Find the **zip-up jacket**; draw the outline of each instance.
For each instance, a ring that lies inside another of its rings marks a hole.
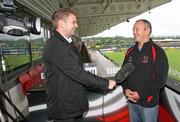
[[[130,89],[134,91],[137,91],[140,97],[140,98],[136,104],[138,104],[144,107],[152,107],[158,104],[159,102],[159,93],[161,89],[162,88],[163,88],[167,79],[169,66],[168,64],[168,60],[164,50],[159,46],[157,45],[150,39],[148,42],[144,43],[144,44],[141,50],[138,49],[138,44],[134,45],[133,47],[129,48],[127,52],[124,60],[123,65],[127,63],[127,62],[131,62],[135,65],[136,69],[134,71],[126,80],[122,85],[124,90],[126,89]],[[152,46],[154,46],[156,52],[155,61],[153,61]]]

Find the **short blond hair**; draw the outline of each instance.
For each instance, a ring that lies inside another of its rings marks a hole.
[[[76,17],[76,12],[74,10],[67,8],[61,8],[59,9],[58,9],[53,13],[51,18],[52,24],[56,29],[57,27],[58,21],[61,20],[66,20],[67,17],[71,14],[75,15]]]

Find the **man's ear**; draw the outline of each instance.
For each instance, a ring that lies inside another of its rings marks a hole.
[[[146,34],[150,35],[150,29],[149,28],[145,28],[145,30]]]
[[[58,27],[59,29],[59,27],[62,28],[64,27],[65,23],[63,20],[59,20],[57,25]]]

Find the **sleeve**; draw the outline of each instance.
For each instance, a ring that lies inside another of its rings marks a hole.
[[[168,76],[168,72],[169,66],[167,57],[164,51],[165,50],[160,50],[161,52],[160,54],[156,56],[155,70],[155,74],[156,74],[155,80],[152,80],[151,84],[146,87],[148,88],[144,88],[146,89],[140,91],[139,93],[138,91],[140,98],[141,99],[146,99],[147,96],[154,96],[158,94],[159,94],[159,93],[161,89],[162,88],[163,88],[166,82]]]
[[[53,49],[53,54],[51,56],[51,61],[53,65],[54,65],[66,75],[75,81],[80,83],[87,87],[103,89],[101,90],[107,90],[108,88],[109,83],[107,79],[103,78],[85,71],[83,68],[81,68],[77,62],[80,60],[75,54],[73,55],[67,47],[63,45],[55,45]]]
[[[129,49],[128,49],[125,55],[123,63],[121,67],[128,62],[126,61],[128,60],[126,60],[128,56],[128,53],[131,48]],[[122,83],[123,91],[128,88],[128,84],[127,83],[129,82],[124,82]]]

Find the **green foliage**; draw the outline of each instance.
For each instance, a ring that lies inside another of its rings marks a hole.
[[[27,40],[23,39],[18,39],[20,40],[0,40],[0,44],[6,44],[3,46],[10,47],[27,47]],[[43,38],[38,38],[40,39],[31,40],[32,47],[43,47],[44,43]]]
[[[36,39],[31,41],[32,47],[43,47],[44,46],[44,42],[43,38],[38,38],[40,39]]]
[[[117,48],[128,47],[133,44],[134,44],[134,39],[132,38],[116,37],[112,38],[113,37],[100,37],[96,38],[92,38],[89,40],[86,39],[86,41],[90,48],[95,48],[96,50],[96,46],[97,44],[99,49],[99,47],[104,48],[112,47],[116,46]]]

